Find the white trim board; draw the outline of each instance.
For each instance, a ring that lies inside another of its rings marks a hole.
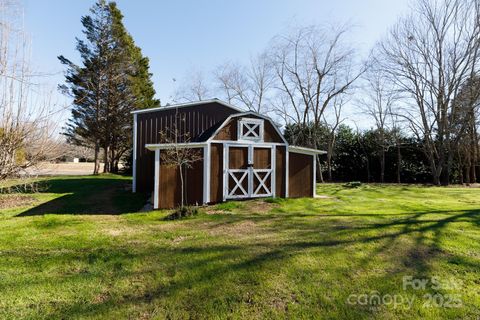
[[[159,207],[159,192],[160,172],[160,150],[158,149],[156,150],[155,151],[155,155],[154,180],[154,209],[158,209]]]
[[[208,144],[207,145],[203,147],[203,155],[204,153],[203,162],[203,204],[208,204],[210,201],[210,182],[211,178],[210,174],[211,162],[211,146],[212,145]]]
[[[316,193],[316,165],[317,155],[313,155],[312,158],[313,158],[312,162],[313,160],[313,193],[312,195],[315,199]]]
[[[285,198],[288,198],[289,194],[289,153],[288,148],[286,148],[285,155],[285,193]]]
[[[245,146],[252,145],[265,147],[276,146],[289,146],[285,143],[267,142],[257,142],[245,140],[211,140],[207,142],[210,143],[214,143],[221,144],[226,143],[230,145],[234,145]]]
[[[313,155],[321,154],[325,154],[327,153],[326,151],[309,148],[294,146],[288,146],[288,151],[291,152],[304,154]]]
[[[135,193],[136,191],[136,182],[137,156],[137,133],[137,116],[138,115],[134,114],[133,121],[133,161],[132,159],[133,165],[132,184],[132,192]]]
[[[152,112],[161,111],[180,108],[188,107],[212,103],[218,103],[225,106],[230,108],[238,112],[244,112],[244,111],[232,105],[220,100],[216,99],[210,99],[208,100],[203,100],[192,102],[176,104],[152,108],[137,110],[130,112],[133,114],[147,113]]]
[[[200,148],[204,147],[209,143],[205,142],[200,142],[198,143],[175,143],[155,144],[147,144],[146,143],[145,148],[152,151],[165,149],[178,148]]]

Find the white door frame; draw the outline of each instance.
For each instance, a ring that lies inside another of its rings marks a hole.
[[[248,143],[243,144],[234,143],[236,144],[225,143],[223,148],[224,152],[224,175],[223,179],[224,183],[224,188],[223,196],[224,200],[231,199],[242,199],[262,197],[275,197],[275,178],[276,172],[275,168],[276,164],[276,150],[275,145]],[[247,148],[248,152],[247,158],[248,168],[246,169],[229,169],[229,153],[230,147],[240,147]],[[270,169],[255,169],[253,161],[255,148],[270,149]],[[230,175],[236,182],[236,186],[229,191],[229,181]],[[248,186],[246,191],[241,185],[245,178],[248,180]],[[253,191],[253,182],[256,177],[260,185]],[[240,188],[243,194],[241,195],[231,195]],[[270,188],[267,188],[266,182],[270,179]],[[234,175],[237,173],[245,173],[239,177]],[[259,173],[266,173],[262,179],[259,174]],[[269,191],[265,193],[257,193],[260,191]]]

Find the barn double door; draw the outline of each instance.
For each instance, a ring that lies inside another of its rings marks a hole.
[[[274,157],[273,148],[269,146],[259,146],[251,145],[245,146],[231,145],[227,145],[225,151],[225,163],[226,167],[225,174],[225,199],[235,199],[261,197],[268,197],[274,195]]]

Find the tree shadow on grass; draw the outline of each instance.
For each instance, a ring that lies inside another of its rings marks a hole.
[[[133,194],[128,187],[130,183],[128,180],[123,180],[111,178],[101,178],[92,176],[83,178],[67,178],[50,179],[40,183],[40,193],[58,194],[58,197],[27,210],[16,216],[28,216],[48,214],[69,214],[76,215],[80,214],[101,215],[116,215],[124,213],[136,212],[141,209],[144,204],[146,199],[144,194]]]
[[[480,210],[453,212],[450,217],[436,220],[422,221],[417,219],[430,212],[413,214],[409,219],[399,219],[394,223],[387,223],[385,227],[389,226],[400,228],[375,235],[370,235],[367,228],[356,229],[358,233],[353,239],[345,238],[343,234],[333,232],[326,234],[317,232],[330,228],[325,223],[310,227],[296,225],[296,229],[288,220],[278,221],[271,227],[278,232],[292,231],[292,241],[280,242],[251,242],[239,244],[192,244],[182,247],[147,247],[129,256],[129,259],[141,261],[150,260],[155,256],[157,261],[176,261],[170,265],[166,263],[148,265],[151,269],[123,273],[125,279],[134,278],[147,273],[151,275],[158,274],[173,280],[151,283],[140,290],[131,290],[116,298],[111,298],[97,304],[88,304],[83,301],[63,306],[52,315],[70,314],[77,316],[106,315],[109,311],[124,305],[136,306],[144,304],[167,303],[168,296],[173,296],[181,292],[189,292],[189,300],[198,303],[204,297],[222,298],[211,293],[212,286],[223,284],[223,294],[229,294],[223,315],[227,313],[227,309],[234,310],[236,305],[246,305],[250,303],[246,291],[262,290],[262,281],[267,280],[256,275],[259,270],[271,270],[272,275],[280,264],[286,263],[296,256],[313,249],[328,250],[333,247],[338,251],[347,250],[350,245],[378,242],[378,254],[395,247],[395,242],[402,236],[411,236],[412,246],[387,258],[399,264],[397,275],[410,275],[418,277],[431,277],[429,264],[435,259],[455,259],[471,270],[479,269],[480,264],[455,254],[442,256],[439,235],[448,224],[465,222],[477,225],[480,221]],[[401,290],[401,282],[397,282],[398,277],[391,273],[370,275],[366,285],[379,285],[378,290],[395,293],[389,290]],[[187,304],[182,306],[179,300],[180,305],[176,306],[179,310],[207,310],[195,305]],[[335,269],[338,274],[337,280],[343,281],[342,274],[346,272],[341,265],[335,265]],[[435,232],[433,244],[425,241],[424,232]],[[358,309],[359,315],[375,315],[374,309]],[[367,223],[372,230],[378,230],[379,223]],[[356,264],[349,272],[369,267]],[[264,300],[254,301],[264,307],[268,307],[268,303]],[[332,300],[332,304],[345,302]],[[340,315],[342,307],[337,305]],[[110,250],[108,254],[112,255],[114,251]],[[231,276],[236,273],[237,278]]]
[[[97,290],[101,298],[104,289],[105,297],[100,299],[94,297],[68,301],[58,305],[47,315],[53,318],[65,316],[80,317],[104,315],[123,307],[127,308],[131,318],[138,317],[135,311],[150,307],[151,312],[167,312],[164,306],[174,307],[173,311],[191,312],[201,318],[211,316],[203,313],[214,307],[216,302],[222,302],[216,311],[223,317],[240,305],[263,311],[259,316],[265,316],[269,313],[261,309],[270,307],[263,283],[269,281],[270,274],[274,275],[286,264],[292,263],[292,257],[306,253],[314,257],[316,252],[330,252],[334,254],[353,251],[351,247],[363,244],[377,244],[361,248],[369,248],[368,262],[374,260],[376,255],[382,255],[393,264],[398,264],[398,268],[387,273],[367,274],[359,282],[383,292],[394,293],[402,283],[397,281],[401,275],[431,276],[430,264],[434,261],[453,261],[467,270],[478,270],[480,263],[460,253],[445,254],[442,250],[441,235],[449,224],[465,223],[480,226],[480,210],[450,211],[450,216],[430,217],[445,212],[439,211],[416,212],[407,217],[381,223],[376,220],[363,221],[364,215],[358,215],[358,219],[345,221],[351,225],[341,229],[331,228],[341,221],[323,216],[318,217],[317,223],[297,221],[293,224],[290,216],[280,216],[271,222],[271,216],[252,215],[240,216],[225,216],[226,220],[234,219],[234,225],[247,219],[268,224],[262,227],[279,236],[282,241],[273,241],[270,237],[260,238],[254,241],[220,244],[214,241],[189,242],[172,246],[161,241],[156,245],[136,245],[136,249],[125,247],[125,242],[100,248],[71,250],[61,255],[62,262],[68,266],[80,261],[85,265],[85,270],[59,279],[63,284],[75,278],[78,282],[87,277],[102,284]],[[333,260],[327,263],[328,272],[334,272],[336,281],[348,281],[347,273],[356,273],[360,269],[368,269],[371,265],[361,265],[366,261],[358,260],[351,266],[343,266]],[[19,258],[49,264],[51,257],[42,250],[18,251]],[[341,296],[356,287],[350,286],[327,302],[325,307],[338,309],[338,317],[343,318],[342,311],[353,306],[342,306],[346,300]],[[137,281],[144,278],[143,286],[114,291],[111,283]],[[360,318],[375,314],[374,309],[355,309]],[[172,302],[171,296],[187,294],[189,298]],[[260,292],[253,305],[247,292]],[[287,273],[285,277],[294,283],[310,280],[299,278],[289,279]],[[315,312],[322,310],[306,303],[307,310]],[[319,290],[328,287],[328,283],[319,283]],[[398,247],[410,244],[405,250],[397,251]],[[410,242],[400,242],[402,237],[409,237]],[[25,284],[17,281],[11,284],[18,287]],[[35,285],[38,279],[33,279],[28,285]],[[312,295],[305,294],[305,299],[313,299]],[[427,239],[426,233],[433,233],[433,237]],[[288,302],[289,296],[280,296],[284,299]],[[200,229],[210,225],[198,225]],[[281,237],[285,232],[289,237]],[[373,289],[365,286],[364,290]]]

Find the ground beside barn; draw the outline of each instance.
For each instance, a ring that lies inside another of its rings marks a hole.
[[[429,319],[452,318],[476,319],[480,318],[480,188],[365,185],[351,189],[338,184],[319,185],[316,192],[323,197],[315,199],[273,199],[226,203],[207,208],[195,217],[179,221],[164,221],[167,211],[133,213],[143,206],[145,199],[140,195],[132,195],[129,190],[129,178],[112,175],[100,176],[50,177],[37,194],[0,194],[0,318],[62,318],[135,319],[244,318]]]

